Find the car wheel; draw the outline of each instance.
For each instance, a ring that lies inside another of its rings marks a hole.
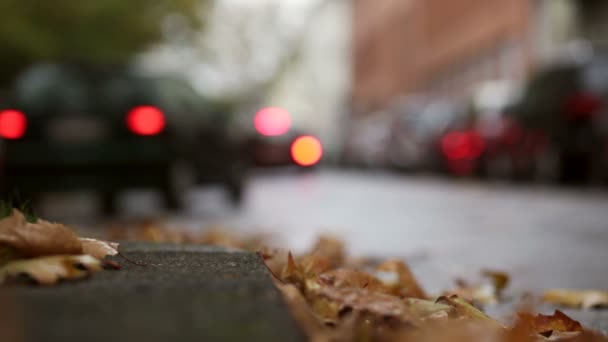
[[[546,183],[553,183],[557,182],[559,177],[560,163],[560,154],[556,148],[550,148],[543,153],[537,158],[536,163],[535,171],[536,173],[535,177],[538,181]]]
[[[226,188],[229,200],[232,204],[236,206],[240,205],[243,199],[247,174],[247,166],[245,162],[239,161],[240,162],[235,162],[230,171],[230,177],[226,184]]]
[[[105,192],[101,194],[101,211],[104,216],[114,216],[116,215],[118,211],[117,204],[117,200],[118,194],[115,192]]]
[[[229,199],[231,204],[235,206],[240,206],[243,200],[244,194],[244,188],[242,184],[236,184],[232,183],[227,185],[227,189],[228,197]]]
[[[580,184],[586,182],[590,177],[590,165],[591,163],[590,156],[578,153],[561,152],[560,155],[560,170],[559,179],[561,183],[570,184]]]
[[[195,183],[196,177],[193,166],[184,161],[177,161],[168,166],[166,172],[164,185],[162,189],[162,196],[166,208],[172,211],[181,211],[185,206],[185,199],[188,193]]]

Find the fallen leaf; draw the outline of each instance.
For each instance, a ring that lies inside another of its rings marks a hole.
[[[318,334],[323,328],[318,319],[314,315],[309,306],[306,300],[298,288],[294,285],[277,282],[274,283],[281,292],[287,303],[291,313],[294,317],[296,321],[307,335],[311,337]]]
[[[103,259],[107,256],[112,256],[118,254],[118,243],[99,240],[88,238],[79,238],[82,245],[82,252],[85,254],[90,255],[98,259]]]
[[[556,289],[545,292],[542,300],[549,303],[568,307],[590,309],[588,308],[600,307],[604,307],[608,306],[608,291],[592,290],[577,290]]]
[[[356,311],[363,311],[385,317],[388,316],[410,321],[415,319],[410,315],[405,302],[398,297],[382,293],[374,292],[366,289],[348,288],[336,288],[327,286],[320,289],[319,296],[339,305],[341,310],[346,307]]]
[[[48,222],[40,219],[34,223],[28,222],[22,213],[18,210],[14,209],[13,214],[0,220],[0,245],[11,247],[19,257],[28,258],[43,256],[66,254],[82,254],[82,245],[76,234],[69,228],[61,224]]]
[[[409,267],[406,263],[400,260],[389,260],[378,266],[377,271],[393,274],[395,279],[392,283],[386,285],[393,287],[393,294],[397,295],[401,297],[428,298],[425,292],[419,284]]]
[[[99,260],[89,255],[63,255],[59,256],[44,257],[33,259],[12,261],[0,269],[0,284],[12,279],[25,275],[39,284],[46,285],[56,284],[60,279],[77,279],[86,277],[95,272],[101,270],[101,264]]]
[[[483,276],[491,280],[497,297],[501,297],[504,290],[508,285],[510,281],[510,277],[506,272],[493,270],[485,270],[481,272]]]
[[[324,235],[319,237],[312,250],[313,252],[308,254],[320,254],[326,256],[333,263],[334,267],[341,265],[345,262],[346,256],[346,250],[343,241],[337,238],[328,235]]]
[[[548,338],[552,336],[554,332],[559,334],[566,333],[574,333],[583,331],[581,324],[557,309],[552,316],[540,314],[534,316],[528,313],[518,313],[519,320],[529,327],[533,333],[541,335]]]
[[[481,273],[485,281],[472,285],[468,282],[461,279],[457,279],[457,288],[449,291],[445,291],[444,295],[448,296],[455,295],[473,303],[482,305],[489,304],[497,304],[502,297],[503,292],[510,282],[510,278],[508,274],[500,271],[484,270]]]
[[[378,279],[372,275],[366,272],[346,269],[337,269],[323,273],[319,277],[320,284],[331,286],[338,288],[364,288],[373,291],[378,291],[386,293],[389,293],[389,288]]]
[[[437,303],[445,304],[450,306],[455,309],[451,312],[455,318],[463,318],[476,319],[484,321],[492,322],[499,326],[501,325],[496,321],[474,306],[462,298],[455,295],[449,297],[445,296],[438,298]]]

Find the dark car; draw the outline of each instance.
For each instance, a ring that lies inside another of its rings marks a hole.
[[[255,131],[247,135],[247,153],[250,163],[259,167],[272,167],[297,166],[303,169],[310,169],[317,165],[321,160],[323,156],[323,147],[320,141],[312,135],[306,134],[303,130],[293,127],[291,115],[286,109],[278,107],[266,107],[258,111],[255,115],[253,122]],[[249,122],[246,126],[251,126]]]
[[[508,113],[514,124],[511,136],[515,140],[516,152],[513,157],[517,160],[518,172],[532,178],[539,170],[553,167],[556,178],[564,182],[582,182],[594,177],[606,177],[606,146],[608,136],[606,128],[606,101],[608,97],[608,59],[606,55],[596,55],[585,62],[569,63],[564,62],[547,67],[533,75],[524,91],[522,98],[512,107]]]
[[[112,212],[116,209],[116,198],[121,191],[130,188],[152,188],[160,191],[167,207],[173,209],[180,208],[182,194],[191,181],[220,183],[226,186],[232,199],[237,202],[241,199],[244,182],[244,157],[243,146],[228,135],[226,113],[208,104],[185,82],[177,78],[143,77],[126,67],[99,68],[90,66],[45,64],[34,66],[17,79],[10,102],[0,109],[0,135],[4,140],[5,153],[0,182],[3,195],[9,197],[17,195],[21,198],[32,200],[44,192],[83,189],[96,190],[102,197],[105,211]]]

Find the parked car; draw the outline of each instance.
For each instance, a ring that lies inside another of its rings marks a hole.
[[[235,204],[241,200],[245,183],[245,170],[243,145],[227,134],[227,114],[210,105],[184,81],[178,78],[145,77],[126,67],[98,67],[68,64],[41,64],[33,67],[18,78],[14,87],[14,95],[9,104],[0,109],[0,134],[5,144],[5,160],[0,180],[2,195],[9,197],[18,192],[21,198],[33,200],[45,192],[84,189],[96,190],[101,196],[105,212],[115,212],[117,195],[127,188],[152,188],[160,191],[167,207],[177,209],[183,204],[181,200],[190,183],[216,182],[224,185]]]
[[[542,69],[533,76],[525,88],[521,100],[516,103],[508,113],[515,125],[516,151],[513,156],[516,161],[518,173],[529,178],[539,177],[539,173],[552,174],[557,179],[563,182],[586,182],[593,178],[606,178],[607,173],[608,131],[607,119],[608,81],[608,55],[597,54],[586,61],[555,64]]]
[[[378,111],[360,117],[354,118],[348,123],[348,127],[345,138],[344,149],[342,155],[342,163],[348,166],[362,167],[367,168],[382,168],[387,166],[387,147],[389,143],[392,122],[392,118],[388,112],[382,111]]]
[[[458,130],[455,124],[462,110],[458,104],[445,100],[435,100],[427,103],[423,102],[412,103],[397,111],[388,149],[390,165],[399,169],[412,170],[442,171],[450,170],[452,163],[452,150],[445,150],[443,142],[451,130]]]

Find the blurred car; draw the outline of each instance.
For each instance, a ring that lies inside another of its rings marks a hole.
[[[608,77],[608,55],[597,54],[584,62],[563,62],[546,67],[533,75],[524,90],[521,100],[514,104],[508,113],[512,123],[510,136],[514,147],[512,158],[517,174],[526,178],[552,177],[563,182],[584,182],[594,178],[606,179],[607,165],[608,127],[607,123]]]
[[[392,122],[392,118],[388,112],[376,112],[368,115],[354,119],[350,122],[349,128],[346,134],[342,156],[342,163],[348,166],[371,168],[381,168],[387,166],[387,147],[389,143]]]
[[[173,209],[181,208],[184,192],[195,183],[216,182],[224,185],[233,201],[237,203],[241,200],[245,179],[244,157],[241,144],[227,134],[227,113],[222,113],[208,104],[183,80],[176,78],[144,77],[126,67],[98,67],[70,64],[44,64],[34,66],[17,79],[11,103],[0,110],[0,134],[5,144],[5,160],[0,181],[3,194],[8,197],[18,193],[21,198],[35,200],[41,193],[77,189],[88,189],[96,191],[101,195],[104,212],[115,212],[117,195],[123,190],[131,188],[152,188],[160,191],[167,207]]]
[[[432,170],[437,171],[442,169],[444,155],[441,150],[441,141],[447,130],[455,119],[456,109],[455,104],[442,100],[437,100],[426,103],[418,101],[412,102],[394,110],[395,116],[388,148],[388,160],[391,167],[403,170]]]
[[[296,166],[304,169],[308,169],[317,165],[321,161],[323,154],[323,147],[320,141],[312,135],[306,133],[300,129],[292,127],[292,120],[291,115],[286,109],[277,107],[266,107],[257,112],[254,119],[254,125],[255,131],[247,137],[247,154],[251,163],[256,166],[261,167]],[[302,138],[307,138],[306,141],[312,141],[312,144],[301,144]]]

